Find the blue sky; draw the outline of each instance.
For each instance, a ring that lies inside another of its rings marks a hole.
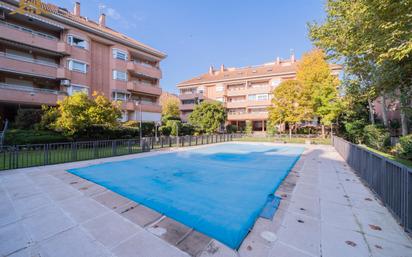
[[[260,64],[273,61],[279,56],[285,59],[289,58],[290,50],[294,49],[298,59],[303,52],[310,50],[312,46],[307,34],[307,21],[321,21],[324,17],[324,0],[187,0],[81,0],[81,14],[94,20],[98,20],[99,6],[106,13],[108,26],[164,52],[169,56],[160,64],[163,71],[163,77],[161,84],[164,90],[176,93],[176,84],[182,81],[207,72],[210,65],[217,67],[223,64],[228,67],[240,67]],[[75,1],[71,0],[49,0],[47,1],[72,10]]]

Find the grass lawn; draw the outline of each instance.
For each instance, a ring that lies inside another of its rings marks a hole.
[[[388,153],[382,152],[378,150],[371,148],[365,145],[360,145],[360,146],[369,150],[372,152],[376,153],[385,157],[391,160],[402,164],[410,168],[412,168],[412,161],[400,158],[396,156],[392,155]]]
[[[329,138],[324,139],[322,138],[310,138],[312,139],[304,138],[294,138],[284,137],[280,138],[272,137],[243,137],[245,138],[234,139],[235,141],[254,142],[267,142],[286,143],[305,144],[306,140],[310,140],[313,144],[319,144],[330,145],[331,143],[331,139]]]

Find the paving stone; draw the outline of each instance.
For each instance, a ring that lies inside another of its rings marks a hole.
[[[318,199],[313,198],[309,198],[302,196],[292,196],[292,200],[289,206],[288,211],[309,216],[315,218],[320,218],[320,204]]]
[[[238,251],[239,255],[243,257],[262,256],[268,256],[270,249],[271,245],[272,244],[266,241],[260,236],[261,230],[257,228],[257,229],[254,228],[243,241]]]
[[[129,203],[131,201],[126,198],[119,195],[111,191],[107,191],[103,193],[95,196],[92,198],[94,199],[100,203],[104,205],[109,208],[114,210],[120,207]]]
[[[87,184],[82,185],[82,187],[78,188],[79,190],[83,195],[92,197],[102,193],[106,191],[107,191],[107,189],[99,185],[90,182]]]
[[[16,222],[0,228],[0,256],[7,256],[11,254],[19,251],[26,248],[30,245],[31,241],[27,236],[21,223],[20,222]]]
[[[274,247],[270,250],[269,257],[312,257],[314,256],[307,253],[305,253],[293,247],[288,246],[285,244],[281,242],[277,242]]]
[[[77,197],[81,196],[81,193],[71,187],[67,185],[59,185],[57,186],[46,187],[42,190],[48,194],[50,198],[56,201],[63,201],[73,197]]]
[[[367,235],[366,236],[366,240],[368,243],[371,249],[373,257],[407,257],[412,256],[412,249],[411,245],[407,246],[387,241],[383,239]]]
[[[36,195],[42,193],[40,189],[33,184],[23,185],[19,185],[13,186],[13,184],[9,184],[8,189],[6,186],[6,190],[7,190],[10,197],[12,201],[19,199],[21,199]]]
[[[37,194],[24,198],[16,199],[13,203],[16,211],[19,215],[24,216],[30,215],[32,212],[40,208],[43,208],[47,206],[52,205],[52,201],[50,199],[46,194],[42,193],[38,194]]]
[[[215,240],[212,240],[212,241],[200,255],[200,257],[239,257],[237,253],[233,250],[221,243]]]
[[[122,243],[113,249],[113,253],[118,257],[134,257],[138,256],[147,257],[161,257],[165,256],[172,257],[188,257],[189,255],[183,252],[177,248],[167,244],[162,240],[151,234],[145,231],[141,231],[136,235]]]
[[[178,248],[192,256],[197,256],[208,246],[212,239],[209,237],[201,233],[196,231],[192,231],[186,238],[177,245]]]
[[[17,214],[10,200],[6,199],[3,199],[0,203],[0,227],[17,221],[22,218],[21,217],[21,216]]]
[[[100,257],[111,256],[111,253],[107,250],[101,245],[95,241],[83,231],[78,227],[76,227],[59,234],[40,244],[40,256],[45,257]]]
[[[349,230],[341,229],[326,225],[323,225],[321,230],[322,238],[322,257],[349,257],[347,256],[356,257],[361,257],[370,256],[369,250],[367,245],[361,233]]]
[[[27,228],[28,232],[34,241],[38,242],[70,228],[74,226],[74,222],[70,219],[58,208],[54,206],[47,206],[49,207],[42,208],[34,212],[29,216],[23,219],[23,225]]]
[[[117,214],[118,213],[110,212],[108,214],[98,217],[87,222],[81,225],[100,242],[106,247],[111,248],[130,237],[136,233],[138,227],[134,225]]]
[[[331,226],[342,229],[356,231],[362,231],[358,224],[356,219],[350,206],[343,205],[331,202],[325,201],[324,202],[322,198],[320,203],[321,213],[321,219],[322,223]]]
[[[147,229],[152,232],[154,228],[155,229],[159,231],[159,229],[163,229],[164,233],[157,235],[161,238],[173,245],[176,245],[191,229],[185,225],[172,219],[166,217],[166,218],[152,226],[151,226]]]
[[[64,201],[60,201],[58,204],[62,207],[62,209],[78,223],[82,223],[88,220],[104,214],[109,212],[110,210],[100,204],[94,200],[83,196],[79,196],[81,197],[76,197],[70,198]]]
[[[162,217],[162,214],[159,213],[153,210],[142,205],[138,205],[135,203],[130,203],[123,208],[120,210],[116,210],[116,212],[120,213],[122,216],[128,219],[134,223],[140,225],[138,226],[144,227],[152,223]]]
[[[290,213],[290,214],[286,216],[281,228],[279,230],[278,236],[279,240],[300,250],[304,252],[308,252],[315,256],[320,256],[320,222],[318,219],[314,219],[307,216],[299,215],[294,213]]]

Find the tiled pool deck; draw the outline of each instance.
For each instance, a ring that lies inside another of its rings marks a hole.
[[[121,160],[162,153],[156,152],[75,163],[10,171],[0,172],[0,256],[25,257],[99,257],[110,256],[125,257],[210,256],[307,257],[311,256],[334,257],[364,257],[369,256],[402,257],[412,256],[412,241],[402,230],[388,211],[360,181],[359,179],[331,146],[306,146],[307,150],[277,192],[283,199],[280,207],[273,220],[258,219],[254,227],[237,252],[208,237],[141,205],[137,204],[102,187],[65,172],[65,169],[80,167],[107,161]]]

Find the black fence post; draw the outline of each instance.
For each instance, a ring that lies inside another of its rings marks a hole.
[[[116,140],[113,140],[112,143],[112,155],[115,156],[117,155],[117,147]]]
[[[42,165],[47,165],[49,162],[49,146],[50,145],[46,144],[44,146],[44,164]]]

